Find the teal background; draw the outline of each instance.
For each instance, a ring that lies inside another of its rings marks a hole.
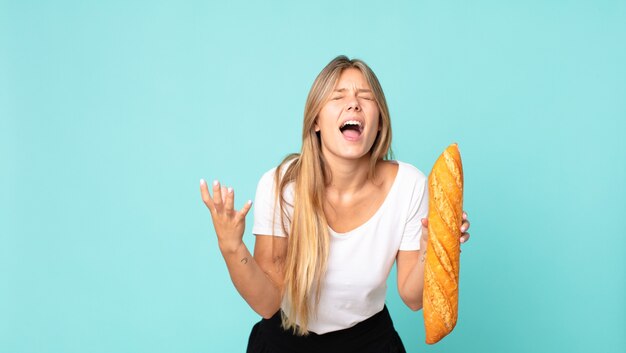
[[[494,1],[317,1],[313,2],[265,1],[178,2],[174,1],[0,1],[0,352],[243,352],[251,326],[259,319],[235,291],[218,250],[209,215],[199,197],[198,179],[218,180],[235,187],[238,207],[253,196],[258,178],[289,152],[299,151],[303,106],[309,87],[322,67],[338,53],[363,59],[378,73],[391,109],[396,157],[428,172],[438,154],[453,140],[460,144],[466,176],[465,207],[472,221],[470,242],[463,246],[458,324],[453,333],[435,346],[425,345],[422,313],[403,307],[395,287],[395,274],[389,280],[388,305],[408,352],[624,352],[626,348],[625,234],[623,220],[626,204],[626,1]],[[252,248],[251,215],[244,241]]]

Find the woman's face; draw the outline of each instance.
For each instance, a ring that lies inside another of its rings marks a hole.
[[[327,157],[335,156],[346,159],[359,159],[369,153],[380,127],[380,116],[378,106],[370,86],[360,70],[353,68],[348,68],[342,72],[329,98],[320,111],[315,126],[315,130],[320,132],[322,152]]]

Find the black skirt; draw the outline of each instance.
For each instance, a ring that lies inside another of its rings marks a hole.
[[[285,331],[281,326],[281,314],[279,310],[271,319],[263,319],[253,327],[248,343],[247,353],[361,353],[406,353],[405,349],[399,336],[395,330],[390,316],[386,306],[382,311],[350,328],[318,335],[312,332],[307,336],[295,336],[291,330]]]

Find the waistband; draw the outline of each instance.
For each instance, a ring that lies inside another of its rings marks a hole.
[[[263,319],[259,326],[259,334],[263,337],[265,342],[279,352],[295,351],[304,353],[325,351],[329,352],[327,347],[333,347],[333,351],[342,352],[363,352],[372,347],[379,345],[383,342],[394,339],[397,335],[387,308],[385,305],[380,312],[350,328],[329,332],[321,335],[311,332],[306,336],[295,336],[291,330],[285,331],[281,326],[281,314],[279,310],[271,319]]]

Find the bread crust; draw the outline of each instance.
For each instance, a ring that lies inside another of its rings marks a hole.
[[[457,144],[455,143],[447,147],[435,163],[428,179],[429,195],[429,204],[428,223],[429,233],[424,274],[423,311],[427,344],[434,344],[450,333],[456,325],[458,313],[458,295],[460,252],[460,241],[463,206],[463,171],[461,159]]]

